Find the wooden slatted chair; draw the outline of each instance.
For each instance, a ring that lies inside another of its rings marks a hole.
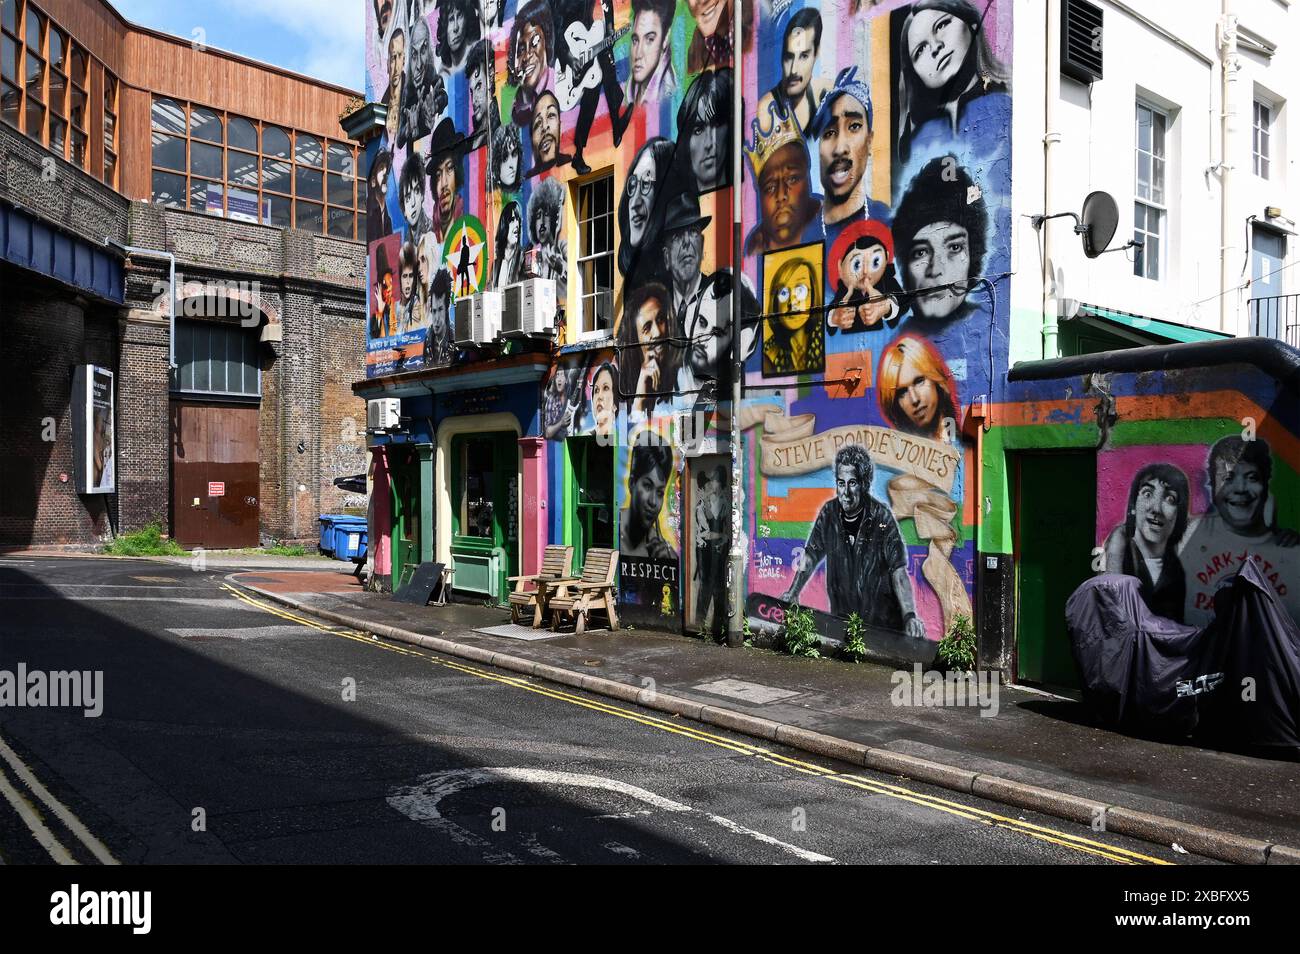
[[[577,635],[582,635],[586,627],[588,616],[592,610],[603,609],[608,616],[611,632],[619,629],[616,607],[615,578],[618,562],[618,550],[596,548],[588,551],[584,563],[582,577],[578,580],[557,582],[547,604],[552,611],[552,626],[557,629],[565,616],[574,618]]]
[[[545,547],[541,572],[537,574],[509,577],[507,581],[515,584],[514,590],[509,595],[512,622],[518,624],[525,607],[533,607],[533,628],[540,627],[545,613],[548,594],[551,584],[563,580],[576,580],[570,573],[573,551],[573,546],[551,545]],[[530,583],[533,588],[528,590]]]

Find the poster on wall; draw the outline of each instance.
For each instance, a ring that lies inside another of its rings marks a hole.
[[[115,428],[114,373],[110,370],[93,365],[79,365],[74,371],[72,409],[72,427],[74,451],[74,479],[77,492],[87,494],[115,493]]]

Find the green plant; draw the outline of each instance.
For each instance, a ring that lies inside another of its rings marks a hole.
[[[939,642],[937,650],[938,657],[948,669],[958,671],[968,671],[974,668],[976,657],[976,634],[970,617],[965,614],[957,614],[949,626],[946,635]]]
[[[299,557],[308,555],[305,547],[296,545],[291,545],[277,544],[272,546],[265,548],[264,552],[269,555],[273,555],[289,557]]]
[[[846,636],[843,646],[843,651],[853,663],[858,663],[865,657],[867,650],[864,639],[865,625],[858,613],[853,612],[849,617],[846,623]]]
[[[787,612],[781,634],[781,644],[784,651],[793,656],[800,656],[808,658],[821,658],[819,647],[820,638],[811,612],[796,604]]]
[[[170,538],[164,538],[162,522],[156,519],[139,530],[119,536],[104,548],[104,553],[127,556],[186,555],[187,551]]]

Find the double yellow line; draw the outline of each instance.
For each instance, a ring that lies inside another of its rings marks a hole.
[[[502,684],[708,744],[828,781],[907,802],[992,827],[1005,829],[1044,842],[1117,863],[1168,865],[1172,862],[996,813],[904,787],[839,772],[755,745],[721,736],[693,726],[677,723],[596,699],[586,698],[546,685],[533,682],[527,677],[503,675],[392,643],[352,630],[332,627],[257,599],[230,584],[221,585],[237,599],[278,617],[334,635],[387,651],[422,659],[432,664],[486,680]]]

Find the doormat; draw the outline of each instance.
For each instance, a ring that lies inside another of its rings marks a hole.
[[[475,632],[487,635],[530,641],[535,641],[565,635],[546,629],[535,629],[530,626],[525,626],[514,624],[508,624],[499,626],[477,629]]]

